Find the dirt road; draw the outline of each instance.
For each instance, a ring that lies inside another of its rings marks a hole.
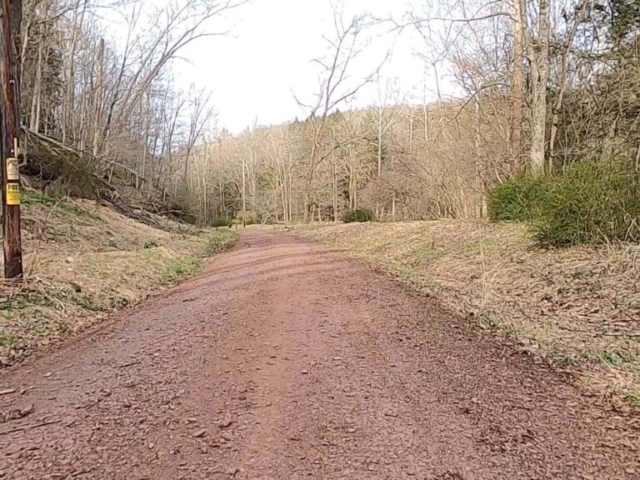
[[[604,399],[584,395],[556,375],[492,341],[473,336],[462,321],[441,310],[435,302],[403,290],[399,284],[361,264],[289,236],[264,233],[245,234],[235,250],[216,259],[205,274],[132,311],[103,328],[57,351],[0,375],[0,459],[0,479],[36,479],[298,479],[640,479],[639,421],[623,408],[616,412]]]

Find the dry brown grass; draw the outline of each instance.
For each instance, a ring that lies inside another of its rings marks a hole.
[[[640,375],[638,367],[640,352],[640,245],[623,245],[547,250],[536,247],[529,241],[523,226],[457,221],[436,221],[386,224],[358,224],[297,228],[295,233],[348,251],[384,268],[420,289],[428,290],[450,308],[475,319],[484,330],[500,335],[519,347],[543,357],[561,368],[580,372],[585,381],[626,395],[634,401],[640,401]]]
[[[0,299],[0,365],[11,365],[36,349],[61,340],[98,322],[111,312],[140,301],[159,289],[174,285],[183,277],[196,272],[202,267],[205,254],[212,246],[211,241],[216,236],[223,247],[235,240],[235,234],[227,230],[212,232],[197,229],[163,219],[163,230],[155,229],[88,201],[76,200],[57,201],[36,195],[23,209],[23,230],[24,262],[27,279],[24,285],[18,287],[4,286]]]

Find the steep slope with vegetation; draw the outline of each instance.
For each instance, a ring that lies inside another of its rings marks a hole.
[[[47,191],[102,200],[130,216],[135,210],[146,209],[158,213],[168,213],[193,220],[179,202],[189,191],[188,177],[194,144],[213,132],[213,113],[209,92],[195,87],[183,91],[172,78],[171,66],[184,48],[215,31],[224,30],[224,13],[242,4],[243,0],[218,0],[170,1],[156,6],[135,0],[131,2],[93,2],[86,0],[23,0],[21,49],[18,53],[21,67],[21,121],[24,134],[20,146],[26,154],[20,173],[29,176],[28,182]]]
[[[22,7],[21,37],[16,39],[20,75],[21,177],[23,192],[22,220],[25,284],[5,284],[0,297],[0,366],[10,365],[38,348],[61,340],[99,321],[107,313],[128,306],[202,268],[205,259],[232,244],[237,236],[229,230],[209,231],[185,225],[196,221],[179,200],[189,192],[188,173],[192,148],[212,128],[213,113],[207,92],[194,87],[185,92],[176,85],[170,73],[171,64],[189,44],[220,29],[221,17],[244,1],[222,0],[169,1],[155,7],[143,2],[93,2],[85,0],[25,0],[14,5]],[[126,27],[126,35],[109,33],[113,23]]]
[[[3,289],[3,296],[0,300],[0,366],[7,366],[44,346],[58,342],[102,320],[107,314],[138,302],[153,293],[176,284],[180,280],[201,270],[207,258],[231,246],[238,236],[231,230],[202,230],[148,214],[156,223],[156,228],[134,220],[87,200],[57,199],[35,192],[25,194],[23,213],[25,262],[27,279],[23,285]]]

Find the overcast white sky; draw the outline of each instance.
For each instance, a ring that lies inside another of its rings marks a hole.
[[[233,25],[232,34],[226,37],[218,36],[202,38],[179,53],[183,59],[174,61],[171,67],[180,86],[187,90],[192,83],[199,87],[205,86],[213,91],[213,99],[218,115],[218,126],[237,133],[258,121],[260,125],[276,124],[306,116],[293,97],[311,101],[319,85],[318,66],[311,61],[325,54],[327,45],[322,35],[331,36],[334,32],[331,4],[329,0],[253,0],[228,14],[228,18],[214,22],[209,26],[223,30],[229,25]],[[405,99],[423,100],[425,76],[424,64],[415,54],[416,49],[424,48],[422,41],[409,30],[399,36],[392,33],[382,36],[377,34],[391,29],[389,25],[375,29],[376,34],[363,57],[349,70],[354,79],[370,75],[391,49],[392,55],[382,70],[382,83],[391,78]],[[426,0],[342,0],[345,21],[349,20],[353,15],[366,12],[377,18],[402,17],[412,4],[417,6]],[[373,104],[378,94],[378,87],[372,83],[355,98],[353,106],[359,107]],[[433,77],[427,74],[427,94],[430,99],[435,99]]]
[[[174,64],[178,79],[186,88],[191,82],[213,89],[215,107],[219,113],[219,125],[237,133],[250,125],[257,119],[259,124],[274,124],[306,116],[293,97],[293,92],[301,99],[310,99],[318,89],[318,69],[311,60],[324,54],[326,45],[321,36],[332,34],[332,10],[328,0],[255,0],[229,15],[235,25],[232,36],[204,38],[181,53],[187,59]],[[383,38],[377,37],[368,49],[367,57],[353,67],[353,77],[365,76],[374,71],[389,49],[393,48],[392,57],[382,72],[385,78],[397,78],[399,88],[404,94],[422,97],[424,72],[423,64],[413,53],[420,43],[408,32],[399,37],[391,33]],[[344,18],[349,18],[359,12],[367,12],[379,18],[393,16],[401,18],[411,2],[400,0],[344,0]],[[373,84],[359,95],[355,102],[358,107],[371,104],[377,96],[377,87]]]

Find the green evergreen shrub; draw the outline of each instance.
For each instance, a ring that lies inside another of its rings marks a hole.
[[[548,178],[534,178],[529,175],[521,175],[496,186],[489,191],[488,198],[488,209],[490,218],[495,221],[518,222],[523,222],[530,221],[536,218],[540,205],[545,202],[548,196],[550,182]]]
[[[221,227],[228,227],[230,223],[232,220],[226,218],[220,217],[222,218],[214,218],[211,223],[211,226],[216,228]]]
[[[259,224],[260,220],[258,216],[255,212],[248,210],[244,213],[245,221],[245,225],[250,225]],[[237,216],[236,219],[238,224],[242,225],[243,213],[244,212],[240,211]]]
[[[489,193],[489,212],[491,220],[526,222],[530,224],[533,236],[540,244],[557,246],[604,243],[610,241],[640,241],[640,174],[629,161],[594,161],[588,160],[571,166],[564,173],[554,177],[533,178],[523,175],[496,186]]]
[[[570,167],[564,174],[553,179],[547,196],[544,201],[537,205],[537,212],[532,227],[534,237],[539,243],[559,246],[566,245],[603,243],[614,240],[627,241],[638,241],[640,237],[640,174],[630,162],[617,161],[605,162],[585,161]]]
[[[364,209],[350,209],[345,211],[342,215],[342,221],[345,223],[351,223],[358,222],[360,223],[365,222],[369,222],[373,220],[373,214],[370,210]]]

